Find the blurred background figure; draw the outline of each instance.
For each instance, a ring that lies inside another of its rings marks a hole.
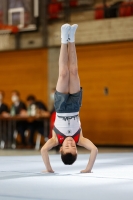
[[[46,142],[48,138],[48,134],[45,132],[44,127],[44,120],[39,119],[39,118],[43,117],[49,117],[50,115],[50,113],[49,113],[46,105],[41,101],[36,100],[36,97],[33,95],[29,95],[26,100],[27,102],[27,111],[29,116],[34,116],[38,117],[38,119],[38,120],[35,120],[31,122],[28,122],[28,125],[29,135],[30,133],[28,143],[29,144],[29,148],[33,148],[35,147],[34,136],[36,132],[41,135],[44,136]]]
[[[3,148],[6,146],[7,142],[7,127],[6,129],[7,125],[7,121],[3,121],[1,118],[0,125],[0,147]],[[4,118],[4,117],[8,117],[9,115],[9,109],[7,105],[7,104],[4,103],[4,98],[5,94],[4,91],[0,90],[0,116]]]
[[[51,91],[50,96],[51,101],[53,105],[52,104],[52,108],[50,114],[50,127],[49,138],[53,137],[52,136],[52,130],[53,128],[56,115],[55,109],[54,106],[54,96],[56,89],[57,88],[53,88]]]
[[[4,98],[5,94],[4,91],[0,90],[0,116],[1,114],[4,118],[5,117],[9,116],[9,109],[7,105],[7,104],[4,103]]]
[[[27,115],[26,108],[26,107],[25,103],[20,100],[20,95],[18,91],[17,90],[13,90],[11,94],[11,98],[12,104],[10,112],[11,116],[13,116],[18,115],[23,116]]]
[[[11,94],[11,98],[12,104],[10,111],[11,116],[18,116],[22,117],[27,116],[26,106],[25,103],[20,100],[20,95],[18,91],[14,90],[13,90]],[[16,130],[21,136],[21,144],[18,145],[18,148],[22,148],[26,147],[27,143],[26,142],[25,132],[27,128],[27,124],[26,120],[18,120],[20,121],[16,121]]]
[[[52,136],[52,131],[53,129],[56,116],[56,114],[54,104],[54,95],[56,91],[56,88],[53,88],[51,91],[50,95],[50,99],[51,99],[53,105],[50,113],[50,125],[49,138],[53,137]],[[58,146],[55,147],[56,152],[59,152],[60,147]]]

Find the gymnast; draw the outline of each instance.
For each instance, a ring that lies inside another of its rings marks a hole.
[[[78,26],[79,25],[75,24],[71,26],[68,24],[64,24],[61,28],[61,47],[59,59],[59,75],[57,83],[56,90],[54,98],[54,104],[56,112],[56,117],[52,134],[52,138],[48,140],[45,144],[41,149],[41,153],[44,163],[46,167],[46,171],[44,172],[54,173],[49,160],[48,151],[57,145],[61,145],[60,150],[62,162],[66,165],[72,165],[76,161],[77,157],[77,150],[76,145],[81,146],[91,151],[89,160],[87,165],[85,169],[80,172],[83,173],[91,173],[92,168],[94,164],[98,151],[97,147],[88,139],[83,136],[79,115],[79,111],[81,106],[82,98],[82,89],[80,86],[80,82],[78,72],[77,58],[75,44],[75,34]]]

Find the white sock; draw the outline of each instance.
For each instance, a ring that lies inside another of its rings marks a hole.
[[[64,24],[63,26],[62,24],[61,31],[61,43],[66,44],[68,43],[68,37],[71,26],[68,24]]]
[[[69,42],[75,42],[75,33],[78,26],[79,25],[75,24],[73,25],[72,25],[70,30],[69,33]]]

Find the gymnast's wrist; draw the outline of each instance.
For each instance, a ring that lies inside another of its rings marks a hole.
[[[47,167],[47,169],[46,167],[47,171],[53,171],[52,167]]]
[[[91,173],[91,168],[87,167],[86,168],[85,170],[89,173]]]

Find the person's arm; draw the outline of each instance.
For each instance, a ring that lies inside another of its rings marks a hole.
[[[9,111],[9,109],[7,105],[5,104],[4,104],[2,113],[0,114],[4,117],[9,117],[10,116]]]
[[[50,113],[47,108],[45,104],[42,102],[38,101],[37,103],[36,101],[36,105],[39,110],[40,110],[40,115],[39,113],[38,118],[39,116],[46,117],[50,117]]]
[[[97,147],[89,140],[88,139],[83,137],[82,132],[79,140],[78,145],[83,147],[91,151],[90,157],[87,165],[85,169],[80,172],[82,173],[91,173],[92,168],[94,164],[98,151]]]
[[[20,109],[19,107],[20,111],[19,109],[19,115],[23,117],[28,116],[27,109],[26,110],[26,106],[22,101],[20,104]]]
[[[9,117],[11,115],[7,112],[3,111],[1,114],[1,116],[5,117]]]
[[[49,158],[48,151],[53,148],[53,147],[58,145],[57,139],[55,137],[51,137],[53,138],[49,139],[41,149],[41,153],[44,163],[46,167],[46,171],[44,172],[47,172],[54,173],[54,172],[51,166]]]
[[[44,117],[50,117],[50,112],[42,110],[41,111],[41,116]]]
[[[21,110],[19,115],[23,117],[27,117],[28,115],[27,111],[23,109]]]

